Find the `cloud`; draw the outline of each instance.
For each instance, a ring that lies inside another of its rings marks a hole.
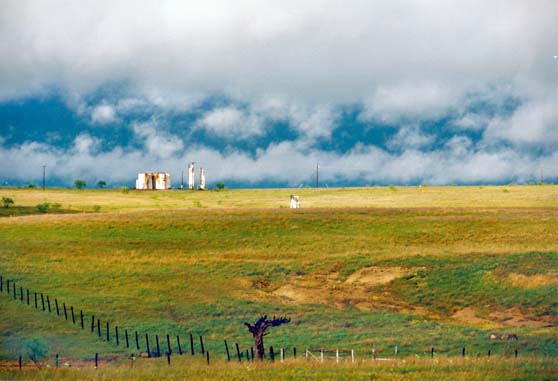
[[[181,139],[176,136],[166,133],[157,128],[157,119],[152,119],[148,121],[140,123],[134,123],[132,126],[133,131],[138,138],[142,141],[148,155],[155,158],[167,159],[184,149],[184,145]]]
[[[235,107],[230,106],[213,109],[207,112],[201,117],[196,125],[196,129],[203,129],[214,135],[230,140],[243,140],[264,134],[265,130],[264,121],[257,115],[248,113]]]
[[[94,107],[91,113],[91,121],[95,124],[106,124],[111,123],[117,121],[116,112],[112,106],[105,104]]]

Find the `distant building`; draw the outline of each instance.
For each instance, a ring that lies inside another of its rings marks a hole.
[[[188,189],[193,190],[195,189],[195,169],[194,162],[192,162],[188,167]]]
[[[200,168],[200,172],[199,174],[200,178],[199,189],[201,190],[205,190],[206,184],[205,174],[205,170],[202,168]]]
[[[171,188],[170,174],[162,172],[145,172],[138,174],[138,178],[136,180],[136,189],[145,190],[163,190]]]
[[[290,198],[290,208],[299,208],[301,207],[300,203],[300,199],[299,196],[295,195],[291,195]]]

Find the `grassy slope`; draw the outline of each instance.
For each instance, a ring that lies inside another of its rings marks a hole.
[[[220,192],[137,192],[56,190],[52,191],[1,189],[0,195],[12,197],[19,206],[32,206],[43,201],[58,202],[65,209],[89,211],[95,205],[101,205],[101,213],[32,216],[0,219],[1,273],[34,290],[39,290],[85,310],[121,326],[144,332],[184,336],[189,331],[205,335],[210,350],[223,353],[221,338],[227,338],[246,347],[251,343],[241,324],[262,312],[291,315],[294,323],[278,328],[268,338],[268,343],[278,346],[350,347],[362,351],[373,345],[384,354],[398,344],[401,355],[423,354],[434,344],[441,354],[456,355],[464,344],[475,353],[495,352],[509,353],[518,346],[521,351],[558,355],[555,328],[543,327],[555,321],[557,287],[555,273],[558,263],[558,190],[556,186],[515,187],[381,188],[298,190],[305,210],[281,210],[293,190],[240,190]],[[11,358],[24,349],[25,340],[35,335],[46,339],[52,352],[71,353],[74,358],[89,358],[94,350],[108,355],[125,351],[87,334],[60,319],[10,300],[2,293],[0,307],[0,357]],[[355,272],[369,266],[400,273],[398,277],[379,284],[365,279],[350,281]],[[487,331],[518,332],[520,343],[487,342]]]

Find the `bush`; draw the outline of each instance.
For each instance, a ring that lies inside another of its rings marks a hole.
[[[105,187],[106,187],[107,183],[106,185],[106,181],[102,180],[99,180],[97,183],[98,188],[102,188],[101,189]]]
[[[219,190],[223,190],[225,188],[225,184],[221,182],[220,182],[216,184],[216,188]]]
[[[47,213],[50,207],[50,203],[46,202],[39,204],[36,205],[37,210],[41,213]]]
[[[120,189],[121,193],[126,194],[130,193],[129,192],[129,188],[125,186],[124,187],[120,187]]]
[[[9,205],[13,205],[14,203],[13,199],[9,197],[2,197],[2,201],[4,208],[9,208]]]
[[[78,179],[74,181],[74,184],[75,188],[80,189],[82,189],[86,187],[86,182],[84,180]]]

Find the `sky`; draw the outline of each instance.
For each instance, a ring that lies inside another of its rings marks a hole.
[[[174,188],[180,185],[181,174],[191,161],[204,168],[210,186],[221,181],[229,187],[289,187],[314,186],[317,164],[321,186],[500,184],[540,181],[558,182],[558,2],[553,0],[325,1],[232,1],[0,0],[0,185],[40,184],[45,164],[48,186],[71,186],[75,179],[84,179],[90,187],[102,179],[110,186],[133,186],[138,172],[153,171],[170,172]]]

